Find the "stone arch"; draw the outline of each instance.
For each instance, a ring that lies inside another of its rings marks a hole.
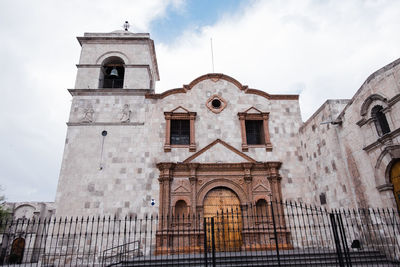
[[[372,94],[364,100],[363,104],[361,105],[360,114],[362,116],[363,116],[367,115],[371,105],[373,102],[378,101],[385,103],[385,106],[387,106],[387,99],[382,96],[378,94]]]
[[[24,204],[17,206],[14,210],[14,216],[16,219],[20,219],[24,218],[29,219],[33,218],[34,214],[34,213],[36,210],[37,209],[33,206],[29,204]]]
[[[379,191],[383,191],[390,188],[390,172],[392,164],[398,159],[400,158],[400,145],[391,145],[393,146],[388,146],[382,151],[377,160],[375,167],[375,179],[377,187]]]
[[[123,88],[124,84],[125,72],[125,63],[124,59],[119,56],[121,55],[110,55],[104,59],[101,63],[101,69],[99,77],[99,88]]]
[[[203,206],[204,200],[208,192],[215,188],[220,187],[225,187],[233,191],[238,197],[240,201],[241,205],[247,204],[248,200],[248,196],[247,195],[240,185],[237,184],[227,179],[216,179],[208,182],[204,184],[204,185],[199,191],[197,197],[197,203],[198,203]]]
[[[170,206],[175,207],[176,203],[179,201],[185,201],[188,206],[191,206],[190,198],[187,196],[181,196],[177,197],[173,199],[171,204],[173,204]]]
[[[187,202],[187,201],[181,199],[177,201],[176,202],[173,209],[174,210],[174,214],[175,218],[180,219],[178,218],[182,219],[188,216],[189,212],[189,206]]]
[[[268,215],[269,211],[268,201],[264,198],[260,198],[256,201],[255,202],[255,214],[258,221],[263,221],[269,214]]]
[[[200,76],[192,81],[187,85],[182,86],[187,90],[189,90],[193,88],[194,86],[202,81],[209,79],[213,80],[214,81],[224,80],[233,84],[240,90],[243,91],[247,89],[249,87],[245,85],[243,85],[237,80],[230,76],[220,73],[210,73],[208,74],[207,74]]]
[[[96,61],[96,64],[103,65],[103,64],[108,58],[113,57],[117,57],[121,59],[124,63],[125,64],[129,64],[130,62],[130,61],[127,55],[119,51],[111,51],[107,52],[98,57]]]

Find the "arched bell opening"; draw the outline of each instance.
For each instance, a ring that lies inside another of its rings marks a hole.
[[[123,88],[124,82],[124,75],[125,73],[124,62],[121,58],[113,56],[106,59],[104,61],[101,68],[100,77],[99,88]]]

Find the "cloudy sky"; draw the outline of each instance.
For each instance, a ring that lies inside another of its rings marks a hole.
[[[307,119],[326,99],[350,98],[372,72],[400,57],[400,1],[396,0],[292,0],[267,0],[263,1],[247,0],[186,0],[67,0],[1,0],[0,5],[0,57],[2,64],[0,71],[1,91],[0,120],[0,184],[8,201],[54,201],[62,156],[71,97],[66,88],[73,88],[80,51],[80,47],[75,37],[82,36],[84,32],[108,32],[119,29],[125,20],[130,21],[132,32],[149,32],[155,42],[161,80],[156,86],[157,93],[181,86],[201,75],[212,71],[210,45],[210,38],[213,39],[215,65],[215,72],[222,72],[235,78],[243,84],[271,93],[290,93],[299,94],[303,120]]]

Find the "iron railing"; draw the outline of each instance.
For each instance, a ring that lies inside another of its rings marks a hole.
[[[203,218],[200,213],[195,215],[180,213],[165,217],[147,216],[143,218],[131,217],[86,217],[7,220],[0,222],[0,264],[25,264],[31,266],[164,266],[170,265],[185,266],[357,266],[400,266],[400,221],[398,212],[390,209],[348,209],[328,210],[303,204],[270,202],[261,207],[246,206],[224,209],[216,206],[214,216]]]

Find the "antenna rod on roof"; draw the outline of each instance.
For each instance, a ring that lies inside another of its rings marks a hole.
[[[212,38],[210,38],[211,48],[211,52],[212,66],[212,73],[214,73],[214,64],[213,49]]]

